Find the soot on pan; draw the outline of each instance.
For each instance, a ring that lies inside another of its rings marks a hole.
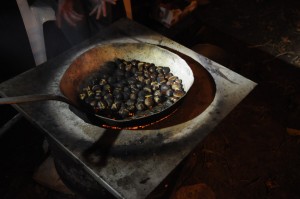
[[[126,61],[122,59],[115,59],[115,60],[107,63],[101,67],[95,76],[92,77],[87,86],[83,87],[80,92],[79,97],[82,103],[96,114],[109,118],[118,120],[123,119],[144,117],[151,114],[159,112],[169,107],[183,96],[184,96],[185,92],[182,85],[182,80],[172,74],[169,67],[165,66],[157,66],[152,63],[150,63],[134,60]]]

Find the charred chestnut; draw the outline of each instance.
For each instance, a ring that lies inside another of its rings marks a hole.
[[[122,102],[118,100],[116,100],[112,103],[111,108],[111,110],[114,111],[118,111],[120,109]]]
[[[101,100],[99,102],[98,100],[97,106],[100,110],[104,110],[107,109],[107,103],[105,101]]]
[[[154,104],[153,96],[151,95],[147,95],[146,97],[145,95],[145,99],[144,102],[147,107],[152,107]]]
[[[144,103],[141,101],[139,102],[137,102],[136,107],[137,110],[140,111],[144,110],[146,108]]]
[[[170,68],[165,66],[156,66],[152,63],[135,60],[128,61],[121,59],[117,59],[102,66],[100,70],[95,77],[91,79],[86,87],[82,88],[78,97],[81,101],[94,110],[96,114],[100,114],[104,116],[116,119],[124,119],[133,116],[136,118],[156,113],[162,110],[162,107],[169,107],[185,95],[185,92],[182,85],[182,80],[172,74]]]
[[[119,115],[123,118],[125,118],[129,116],[130,112],[128,109],[123,106],[123,108],[122,106],[118,112]]]

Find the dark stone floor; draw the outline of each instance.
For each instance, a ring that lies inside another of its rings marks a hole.
[[[262,44],[270,38],[274,44],[283,45],[282,40],[275,40],[274,37],[278,38],[290,36],[278,31],[274,31],[267,34],[259,29],[246,29],[257,36],[249,41],[244,34],[245,29],[236,29],[239,24],[258,24],[257,18],[251,16],[258,13],[252,11],[258,8],[263,9],[270,8],[274,16],[281,10],[286,12],[291,10],[296,18],[300,16],[300,12],[296,15],[295,1],[286,1],[282,7],[278,1],[274,1],[277,6],[271,7],[271,1],[266,0],[256,1],[249,1],[248,8],[232,0],[227,2],[216,0],[202,7],[198,11],[174,28],[167,29],[149,19],[137,18],[138,21],[167,36],[189,47],[199,43],[208,43],[221,47],[226,53],[226,61],[220,59],[220,63],[234,71],[258,83],[258,85],[199,145],[186,159],[173,175],[169,178],[152,194],[154,198],[176,198],[176,191],[181,188],[202,183],[207,185],[217,198],[270,198],[275,199],[280,198],[295,199],[300,197],[299,187],[300,183],[300,135],[289,133],[289,129],[300,129],[300,70],[294,59],[282,59],[267,48],[253,47],[253,44]],[[58,193],[36,183],[31,177],[33,172],[45,157],[42,148],[43,135],[34,127],[23,119],[0,138],[0,198],[54,198],[75,198],[77,197]],[[1,53],[4,55],[1,64],[1,81],[23,72],[34,65],[21,21],[15,8],[11,6],[7,11],[0,14]],[[10,106],[1,106],[1,124],[16,113]],[[247,17],[241,12],[236,12],[247,10]],[[214,11],[214,20],[210,11]],[[214,198],[210,195],[204,198]],[[190,31],[185,31],[188,26]],[[280,8],[277,12],[273,10]]]

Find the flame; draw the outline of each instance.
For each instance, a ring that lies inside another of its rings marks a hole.
[[[176,108],[173,112],[160,119],[150,123],[142,125],[135,126],[125,127],[121,127],[108,125],[104,124],[100,125],[100,127],[109,129],[118,130],[135,130],[144,129],[144,128],[158,123],[168,118],[172,115],[178,110]]]

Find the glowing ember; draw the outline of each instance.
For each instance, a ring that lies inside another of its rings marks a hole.
[[[144,128],[158,123],[161,122],[166,119],[173,115],[177,110],[176,108],[172,113],[169,114],[164,117],[160,118],[160,119],[153,122],[151,122],[147,124],[135,126],[126,127],[122,127],[112,126],[104,124],[100,125],[100,127],[109,129],[118,130],[123,130],[121,129],[130,130],[135,130],[144,129]]]

